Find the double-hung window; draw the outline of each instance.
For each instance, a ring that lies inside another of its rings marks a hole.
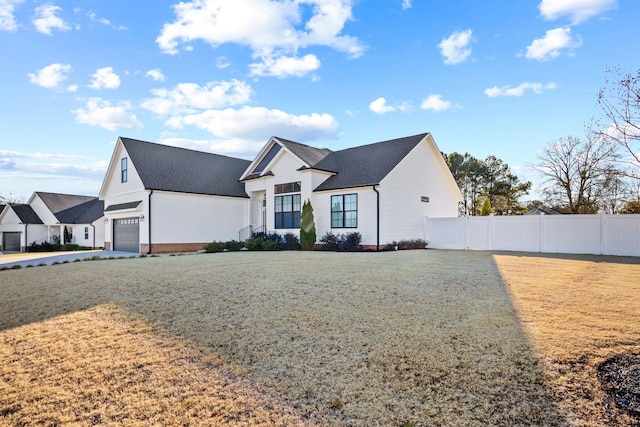
[[[123,183],[127,182],[127,158],[125,157],[121,159],[121,182]]]
[[[294,183],[279,184],[275,185],[274,191],[276,195],[274,203],[275,229],[285,229],[300,228],[300,222],[301,199],[300,190],[300,182],[292,182]],[[298,193],[296,194],[281,194],[283,193]]]
[[[357,228],[357,194],[346,194],[344,195],[337,195],[331,196],[331,228]]]

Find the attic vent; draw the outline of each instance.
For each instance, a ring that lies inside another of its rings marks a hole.
[[[275,157],[282,147],[278,144],[274,144],[254,169],[253,168],[252,174],[259,174],[263,172],[266,167]]]

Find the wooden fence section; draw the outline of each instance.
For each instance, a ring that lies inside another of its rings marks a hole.
[[[425,218],[425,238],[429,243],[429,248],[450,249],[495,250],[552,253],[596,254],[630,256],[640,256],[640,215],[528,215],[524,216],[503,216],[440,218]]]

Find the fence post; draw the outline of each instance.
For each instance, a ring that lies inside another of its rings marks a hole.
[[[604,255],[605,243],[605,228],[606,224],[605,219],[605,214],[600,214],[600,255]]]
[[[543,253],[544,245],[544,218],[545,214],[544,212],[540,212],[540,232],[539,251],[541,253]]]
[[[468,250],[469,248],[469,239],[470,241],[469,232],[470,218],[468,214],[465,217],[465,250]]]

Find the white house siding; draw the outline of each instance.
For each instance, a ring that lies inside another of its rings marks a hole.
[[[303,162],[295,156],[282,149],[269,168],[273,175],[247,181],[245,184],[246,193],[252,196],[263,197],[261,191],[265,191],[267,204],[267,231],[275,231],[281,234],[291,232],[297,235],[300,229],[275,229],[274,200],[275,196],[274,185],[300,181],[301,185],[301,204],[308,199],[312,200],[313,196],[313,172],[309,171],[297,171],[300,167],[304,166]],[[252,198],[252,206],[258,201]]]
[[[362,236],[361,245],[374,246],[377,244],[377,207],[376,194],[371,187],[355,188],[316,192],[312,204],[314,211],[314,219],[316,223],[316,229],[318,240],[329,231],[335,234],[345,234],[353,232],[359,232]],[[344,195],[347,194],[358,194],[358,212],[357,214],[358,228],[331,228],[331,196],[336,195]]]
[[[73,237],[72,242],[81,246],[93,248],[103,248],[105,240],[105,224],[103,218],[102,218],[91,224],[78,224],[68,225],[68,229],[71,230]],[[88,234],[87,238],[85,238],[85,228],[87,228]]]
[[[54,225],[58,222],[57,218],[53,215],[51,211],[45,204],[40,197],[36,193],[32,199],[29,204],[36,214],[37,214],[44,224]]]
[[[140,234],[148,239],[148,222],[150,217],[151,225],[151,246],[157,245],[178,244],[197,244],[215,241],[238,240],[238,232],[248,224],[248,207],[249,199],[229,197],[154,191],[151,200],[151,215],[145,214],[145,220],[140,223]]]
[[[435,156],[442,156],[428,143],[424,141],[419,144],[382,180],[379,187],[381,211],[381,245],[403,239],[425,238],[424,217],[456,217],[458,212],[458,200],[456,196],[457,189],[451,186],[450,182],[445,178],[449,172],[442,169],[444,164]],[[422,201],[422,197],[429,197],[429,202]]]

